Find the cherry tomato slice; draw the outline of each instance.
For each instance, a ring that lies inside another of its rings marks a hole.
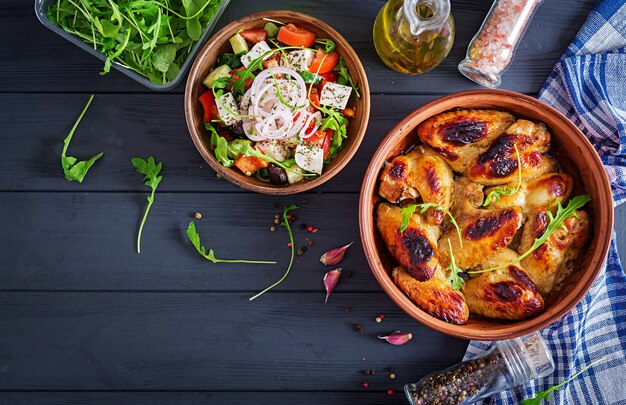
[[[319,147],[323,149],[323,158],[325,159],[328,157],[331,143],[334,131],[329,129],[323,131],[318,129],[313,135],[303,141],[307,144],[312,145]]]
[[[201,95],[199,98],[199,102],[200,102],[203,108],[204,114],[204,122],[209,122],[219,119],[219,115],[215,99],[213,92],[210,90]]]
[[[251,29],[240,32],[240,34],[248,43],[252,44],[256,44],[262,41],[265,41],[267,37],[267,33],[268,32],[263,29]]]
[[[336,52],[331,52],[330,54],[326,54],[322,49],[318,50],[312,63],[309,69],[310,72],[315,73],[321,74],[331,72],[337,64],[339,60],[339,54]]]
[[[287,24],[287,25],[280,28],[277,37],[279,41],[287,45],[293,46],[312,47],[315,41],[316,37],[314,33],[302,28],[298,27],[291,23]]]

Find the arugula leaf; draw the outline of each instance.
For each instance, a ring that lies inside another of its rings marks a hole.
[[[323,78],[323,77],[315,73],[310,72],[306,71],[298,71],[299,75],[301,76],[305,83],[310,84],[318,84],[322,82]]]
[[[201,244],[199,234],[197,233],[194,221],[190,221],[187,230],[187,235],[192,244],[201,255],[208,260],[214,263],[239,263],[262,264],[277,264],[277,262],[273,261],[239,260],[241,259],[219,259],[215,258],[213,249],[209,249],[208,254],[205,249]]]
[[[327,55],[334,51],[336,46],[335,42],[329,39],[321,38],[317,38],[314,43],[320,44],[324,46],[324,51]]]
[[[518,192],[521,186],[522,182],[522,168],[520,154],[518,148],[516,144],[514,144],[515,151],[517,159],[518,167],[518,179],[516,187],[512,188],[508,186],[501,187],[497,187],[490,191],[485,200],[482,206],[486,206],[495,201],[500,201],[501,195],[512,195]]]
[[[569,200],[568,204],[564,209],[559,201],[555,217],[548,209],[546,212],[549,222],[543,234],[534,240],[533,245],[525,252],[512,261],[492,268],[480,270],[468,271],[469,274],[478,274],[492,271],[518,263],[529,255],[546,242],[549,237],[560,227],[567,230],[564,224],[565,220],[570,217],[578,217],[575,211],[578,209],[583,207],[587,202],[591,201],[591,197],[588,195],[579,195]]]
[[[90,105],[94,97],[92,94],[87,103],[67,136],[63,142],[63,147],[61,155],[61,163],[64,173],[66,179],[70,181],[77,181],[81,183],[91,167],[99,158],[103,156],[102,152],[98,154],[86,161],[78,161],[74,156],[66,156],[67,150],[72,139],[74,133],[83,117]]]
[[[400,234],[404,232],[408,226],[410,218],[415,211],[418,207],[421,209],[420,213],[422,214],[426,212],[429,208],[433,208],[436,210],[441,211],[449,217],[451,222],[456,229],[457,233],[459,237],[459,241],[461,248],[463,245],[463,241],[462,237],[461,230],[456,220],[450,212],[450,211],[443,207],[438,204],[431,202],[427,202],[429,203],[411,204],[401,209],[401,214],[403,215],[399,230]]]
[[[175,44],[167,44],[162,46],[157,47],[155,51],[152,56],[152,60],[154,67],[158,70],[162,72],[168,72],[171,65],[174,61],[177,49]]]
[[[450,239],[448,239],[449,250],[450,254],[449,261],[449,265],[445,268],[449,273],[448,277],[447,277],[446,281],[450,283],[453,289],[457,291],[461,289],[464,283],[464,279],[459,275],[464,271],[456,265],[456,262],[453,253]]]
[[[590,368],[604,360],[607,357],[603,357],[591,363],[575,374],[570,378],[556,385],[550,387],[545,391],[539,391],[536,397],[527,399],[521,401],[520,405],[540,405],[542,399],[546,399],[546,401],[549,401],[551,394],[573,380],[585,371]]]
[[[287,277],[292,267],[295,253],[295,246],[292,232],[288,218],[287,214],[291,211],[295,210],[299,208],[298,206],[292,203],[290,206],[284,207],[282,215],[283,219],[280,225],[286,228],[289,237],[291,249],[291,256],[289,264],[286,271],[282,277],[276,282],[263,290],[249,299],[251,301],[257,298],[278,285]]]
[[[354,91],[357,98],[360,98],[360,94],[358,88],[356,84],[353,80],[348,71],[346,63],[344,58],[340,55],[338,64],[332,69],[337,72],[338,76],[337,83],[344,85],[350,85]]]
[[[131,159],[131,163],[135,167],[137,172],[145,175],[144,180],[145,185],[151,188],[151,193],[147,198],[148,204],[141,222],[138,234],[137,243],[137,252],[140,253],[141,239],[143,229],[150,209],[154,201],[154,197],[156,189],[163,177],[159,175],[162,167],[162,163],[156,164],[154,157],[150,156],[147,161],[141,158],[137,157]]]
[[[206,129],[210,132],[210,138],[209,142],[214,148],[214,153],[216,158],[222,165],[226,167],[230,167],[234,164],[234,160],[231,160],[228,156],[228,141],[223,137],[219,135],[217,131],[211,123],[205,122],[204,125]]]

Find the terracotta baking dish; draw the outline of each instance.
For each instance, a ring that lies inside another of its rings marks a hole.
[[[346,40],[335,30],[323,22],[309,15],[288,10],[268,10],[243,17],[227,25],[212,37],[199,53],[190,71],[186,87],[184,104],[187,126],[196,147],[206,162],[218,173],[232,183],[242,188],[259,193],[276,195],[293,194],[312,189],[324,183],[340,172],[355,154],[365,134],[369,118],[370,108],[370,98],[368,82],[364,69],[356,53]],[[351,76],[357,83],[361,98],[352,97],[356,110],[356,116],[351,119],[347,129],[347,137],[345,146],[336,158],[325,166],[322,175],[312,180],[306,180],[290,185],[276,185],[264,182],[253,176],[246,176],[234,167],[228,168],[220,164],[212,153],[207,132],[204,128],[202,108],[197,98],[207,89],[202,85],[202,81],[214,66],[218,56],[225,52],[233,52],[228,40],[239,30],[263,28],[266,22],[264,18],[285,22],[290,22],[316,33],[317,37],[332,39],[336,44],[336,50],[345,60]]]
[[[433,329],[459,338],[486,340],[507,339],[527,334],[551,324],[565,315],[581,300],[593,283],[602,267],[607,256],[613,225],[613,205],[611,191],[606,173],[599,157],[591,144],[580,130],[560,112],[532,97],[510,91],[481,89],[456,93],[434,100],[411,113],[393,128],[382,142],[372,158],[364,178],[360,198],[359,216],[362,241],[368,262],[376,279],[385,291],[401,309],[416,320]],[[560,162],[563,170],[574,177],[575,186],[572,195],[589,194],[593,200],[584,207],[592,219],[593,234],[587,249],[577,261],[577,266],[564,283],[560,291],[545,298],[545,311],[538,316],[522,321],[515,322],[473,317],[464,325],[453,325],[435,318],[414,305],[394,283],[390,275],[394,262],[381,239],[375,225],[374,208],[381,199],[378,195],[379,175],[385,161],[405,151],[410,146],[420,142],[415,129],[419,123],[436,114],[459,107],[464,108],[491,108],[509,111],[518,117],[545,122],[551,131],[552,138],[550,154]]]

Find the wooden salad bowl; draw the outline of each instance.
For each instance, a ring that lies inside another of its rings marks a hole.
[[[518,337],[548,326],[568,313],[585,295],[595,280],[603,266],[608,252],[613,225],[613,201],[608,178],[598,154],[583,133],[568,119],[555,109],[532,97],[510,91],[481,89],[460,92],[448,95],[433,101],[412,112],[392,129],[381,143],[370,162],[361,189],[359,213],[361,237],[367,259],[374,275],[384,290],[399,307],[414,319],[437,331],[460,338],[483,340],[497,340]],[[420,142],[416,130],[417,125],[426,119],[439,113],[458,108],[489,108],[509,111],[518,117],[545,122],[552,134],[550,154],[560,162],[563,171],[573,176],[574,180],[573,196],[585,193],[593,198],[584,208],[592,220],[592,237],[586,249],[577,260],[573,271],[564,282],[561,289],[545,297],[545,311],[536,316],[522,321],[507,321],[471,316],[465,325],[454,325],[438,319],[420,309],[396,286],[391,276],[391,271],[395,264],[376,228],[374,208],[383,199],[378,196],[379,176],[384,163],[406,150],[410,146]]]
[[[255,192],[274,195],[294,194],[315,188],[329,180],[343,169],[355,154],[365,134],[370,114],[370,100],[369,87],[365,71],[356,53],[347,41],[335,30],[325,23],[309,15],[287,10],[268,10],[243,17],[230,23],[214,35],[200,51],[191,69],[187,80],[184,103],[187,125],[194,144],[204,159],[218,174],[239,187]],[[203,110],[197,98],[207,89],[203,86],[202,81],[214,66],[218,56],[223,52],[232,52],[228,39],[239,30],[263,28],[266,22],[263,17],[284,22],[290,22],[314,32],[319,38],[328,38],[336,42],[336,50],[345,60],[351,76],[357,83],[361,97],[357,99],[352,94],[352,100],[355,100],[356,114],[348,124],[346,144],[333,161],[325,166],[321,175],[311,180],[306,180],[290,185],[276,185],[264,182],[253,176],[247,176],[234,167],[225,167],[216,160],[210,146],[208,134],[203,125]]]

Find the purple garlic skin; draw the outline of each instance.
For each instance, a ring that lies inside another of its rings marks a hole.
[[[341,262],[345,254],[345,252],[354,242],[353,242],[341,247],[333,249],[323,254],[320,259],[320,262],[325,265],[335,265]]]

